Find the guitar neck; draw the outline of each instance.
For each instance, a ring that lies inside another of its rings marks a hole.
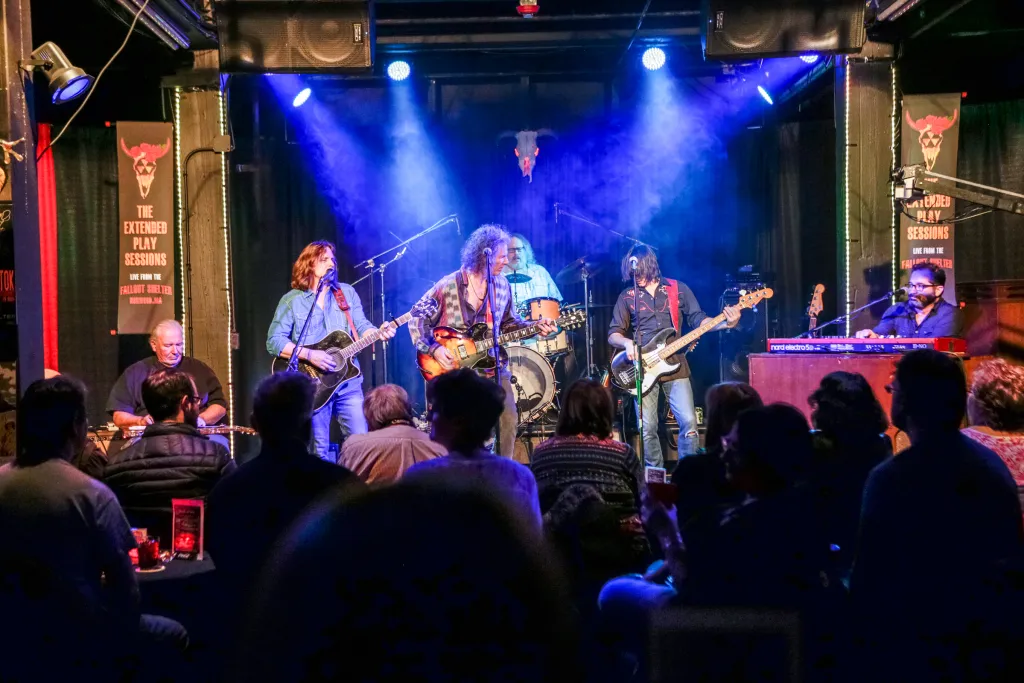
[[[342,358],[347,359],[353,357],[380,339],[380,333],[379,329],[374,329],[363,336],[355,342],[342,350],[341,354]],[[410,311],[398,318],[394,321],[399,327],[403,326],[410,321],[413,316],[412,312]]]
[[[724,313],[720,313],[718,316],[708,319],[698,327],[659,350],[658,353],[663,359],[673,355],[679,351],[692,343],[706,333],[710,331],[721,323],[726,320]]]
[[[498,340],[498,345],[500,346],[510,342],[520,341],[535,335],[539,332],[539,323],[536,323],[499,335]],[[488,336],[486,340],[477,341],[475,345],[478,351],[483,351],[491,349],[494,344],[493,336]]]

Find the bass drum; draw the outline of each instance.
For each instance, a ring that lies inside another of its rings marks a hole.
[[[550,407],[555,398],[556,386],[553,368],[542,355],[529,347],[507,347],[509,372],[511,376],[512,390],[515,396],[519,422],[520,426],[534,420]]]

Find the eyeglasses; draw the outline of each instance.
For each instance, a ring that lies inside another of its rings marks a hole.
[[[934,283],[910,283],[906,286],[908,290],[924,290],[938,286]]]
[[[525,251],[525,248],[518,248],[512,247],[508,249],[508,253],[511,254],[516,253],[521,251]]]

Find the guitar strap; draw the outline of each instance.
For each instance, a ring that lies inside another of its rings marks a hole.
[[[340,308],[344,313],[347,319],[349,326],[351,335],[353,340],[358,339],[358,335],[356,330],[350,310],[350,307],[345,296],[340,287],[333,289],[334,297]]]
[[[666,278],[667,284],[667,293],[671,319],[674,328],[677,333],[681,333],[680,323],[679,296],[679,283],[675,280]]]

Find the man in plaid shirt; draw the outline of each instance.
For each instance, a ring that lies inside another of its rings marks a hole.
[[[438,303],[436,315],[428,318],[415,317],[408,326],[416,351],[432,355],[446,371],[455,367],[455,360],[447,349],[437,343],[433,338],[434,327],[442,326],[465,330],[478,323],[497,324],[500,331],[506,332],[526,324],[511,304],[511,294],[509,282],[499,275],[508,262],[509,234],[500,226],[486,223],[469,236],[461,252],[461,269],[442,278],[420,300],[432,299]],[[512,457],[518,419],[514,393],[507,371],[502,371],[501,384],[505,391],[505,408],[500,419],[500,453],[506,457]],[[491,312],[488,294],[487,258],[484,249],[490,249],[495,288],[495,310]],[[558,330],[553,321],[546,320],[540,322],[540,334],[551,334]]]

